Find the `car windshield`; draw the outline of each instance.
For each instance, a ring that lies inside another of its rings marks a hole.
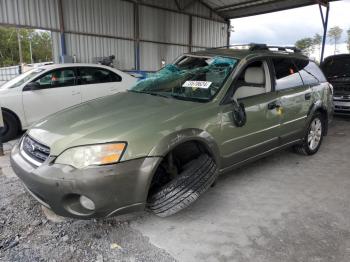
[[[37,69],[33,69],[26,72],[18,76],[3,84],[0,88],[3,89],[8,89],[17,87],[28,81],[36,76],[40,73],[44,71],[46,69],[38,68]]]
[[[350,77],[350,55],[349,57],[337,58],[332,59],[324,64],[322,67],[325,74],[327,78],[335,78]]]
[[[218,92],[222,87],[230,74],[237,64],[237,60],[232,58],[220,57],[201,57],[185,56],[179,60],[175,64],[171,64],[166,66],[156,73],[145,79],[140,81],[133,87],[129,91],[161,96],[184,100],[200,102],[206,102],[211,100]]]

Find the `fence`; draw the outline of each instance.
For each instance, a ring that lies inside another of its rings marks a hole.
[[[0,68],[0,85],[10,80],[20,74],[20,66],[12,66],[10,67],[6,67]]]

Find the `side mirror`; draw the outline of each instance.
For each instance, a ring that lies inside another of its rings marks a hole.
[[[29,83],[24,87],[24,91],[31,91],[41,89],[41,87],[39,83],[35,82],[31,82]]]
[[[246,115],[245,108],[243,103],[239,103],[237,100],[233,99],[232,101],[233,107],[232,117],[235,125],[238,127],[241,127],[245,125],[247,120]]]

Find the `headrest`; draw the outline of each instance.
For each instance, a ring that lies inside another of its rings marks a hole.
[[[245,72],[245,82],[250,84],[254,84],[261,85],[265,83],[265,78],[264,71],[262,67],[248,67]]]

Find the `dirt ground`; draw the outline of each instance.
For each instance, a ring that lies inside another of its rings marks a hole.
[[[0,158],[0,261],[242,261],[277,261],[346,262],[350,260],[350,119],[338,118],[332,125],[319,153],[312,157],[299,156],[287,150],[220,177],[216,186],[211,189],[191,207],[169,218],[159,218],[147,212],[114,218],[82,221],[57,217],[41,207],[24,189],[21,183],[14,174],[9,163],[9,151],[14,142],[5,145],[6,155]]]

